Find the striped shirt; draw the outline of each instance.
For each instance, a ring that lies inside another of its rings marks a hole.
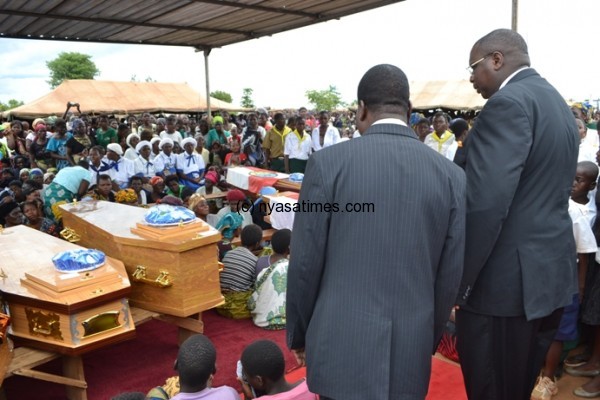
[[[250,290],[254,285],[256,277],[255,269],[256,263],[258,258],[248,249],[241,246],[227,252],[223,259],[224,267],[220,274],[221,290],[244,291]]]

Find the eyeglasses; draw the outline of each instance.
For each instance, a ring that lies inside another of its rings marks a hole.
[[[466,69],[470,74],[473,74],[475,69],[479,63],[480,63],[493,54],[495,53],[493,52],[487,54],[481,58],[469,65]]]

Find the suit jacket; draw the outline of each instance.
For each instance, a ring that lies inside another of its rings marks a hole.
[[[576,254],[571,221],[568,212],[568,202],[576,168],[579,138],[574,118],[561,95],[533,69],[529,68],[516,74],[506,86],[490,97],[470,132],[466,167],[467,183],[467,240],[465,256],[465,268],[459,299],[464,309],[481,314],[508,317],[525,315],[529,320],[546,316],[556,309],[571,303],[573,294],[577,292]]]
[[[396,124],[375,124],[362,137],[328,147],[312,155],[308,162],[299,200],[305,211],[296,213],[293,229],[287,293],[287,326],[288,344],[292,349],[306,347],[307,381],[312,392],[338,399],[424,399],[430,375],[431,357],[449,315],[460,280],[464,253],[465,176],[459,167],[419,141],[412,129]],[[348,212],[346,204],[373,205],[370,211]],[[307,212],[312,207],[324,207],[324,212]],[[339,208],[338,212],[325,210],[326,205]]]

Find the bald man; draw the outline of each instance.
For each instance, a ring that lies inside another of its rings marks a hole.
[[[529,398],[545,355],[558,327],[563,307],[571,303],[572,297],[578,290],[576,271],[576,254],[568,203],[576,168],[579,138],[574,118],[561,95],[530,66],[527,44],[517,32],[499,28],[474,43],[470,55],[471,81],[474,87],[487,101],[469,134],[466,166],[467,184],[467,211],[465,265],[458,302],[461,308],[457,313],[457,345],[469,399],[520,400]]]

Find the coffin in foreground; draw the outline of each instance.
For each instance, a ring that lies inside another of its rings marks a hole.
[[[135,329],[127,299],[131,289],[123,263],[107,256],[104,265],[91,271],[65,274],[57,271],[52,261],[53,256],[63,251],[81,249],[76,245],[24,226],[17,226],[4,230],[0,237],[0,249],[1,269],[0,289],[3,293],[12,319],[12,335],[20,342],[29,346],[59,352],[63,354],[75,355],[135,337]]]
[[[214,307],[222,303],[223,299],[220,289],[218,263],[218,250],[216,244],[221,238],[220,233],[199,220],[186,225],[163,228],[155,228],[142,226],[147,209],[103,201],[62,205],[64,226],[73,229],[76,235],[80,237],[79,244],[89,248],[98,248],[108,255],[123,261],[132,282],[132,292],[129,299],[133,306],[179,317],[186,317]]]

